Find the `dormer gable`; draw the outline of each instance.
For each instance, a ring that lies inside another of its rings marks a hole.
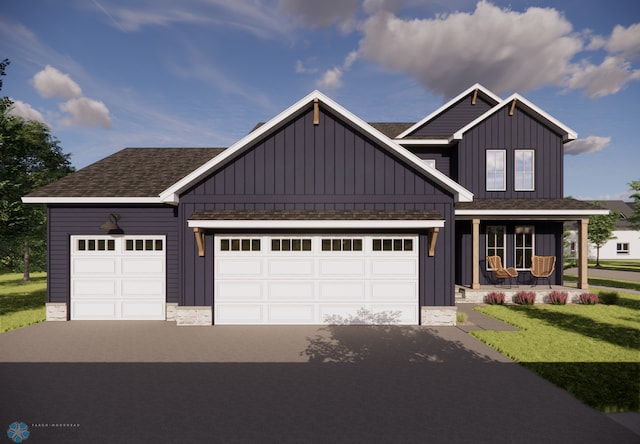
[[[475,84],[461,93],[427,116],[398,135],[396,140],[418,139],[422,140],[439,139],[448,139],[458,130],[488,111],[501,102],[501,98],[480,84]]]

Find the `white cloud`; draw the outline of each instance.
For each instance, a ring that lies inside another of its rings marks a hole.
[[[336,89],[341,87],[342,83],[341,79],[344,72],[338,67],[334,67],[326,72],[318,82],[318,86],[321,88],[332,89]]]
[[[297,0],[279,0],[279,8],[289,15],[295,17],[304,25],[311,27],[325,27],[330,26],[336,23],[340,24],[343,30],[348,30],[352,22],[358,9],[359,4],[359,0],[329,0],[319,1]]]
[[[615,53],[621,53],[629,57],[640,57],[640,23],[636,23],[626,28],[620,25],[616,25],[606,45],[606,49],[610,52]]]
[[[342,67],[335,67],[326,71],[322,77],[317,83],[319,88],[334,89],[339,89],[342,85],[342,77],[345,71],[349,70],[358,57],[357,51],[351,51],[346,57],[343,63]]]
[[[589,97],[596,98],[614,94],[621,90],[627,84],[632,81],[640,80],[640,70],[636,69],[634,70],[629,62],[621,57],[615,56],[605,57],[603,62],[597,66],[587,62],[582,63],[574,72],[568,82],[568,89],[585,89],[585,94]]]
[[[35,120],[47,124],[41,112],[33,108],[30,104],[18,100],[10,99],[13,101],[13,105],[9,113],[9,114],[21,117],[27,120]]]
[[[108,129],[112,128],[112,124],[108,109],[104,103],[84,97],[74,98],[60,105],[60,110],[67,113],[70,113],[72,117],[63,120],[63,124],[67,126],[101,126]]]
[[[35,75],[32,80],[33,85],[41,96],[45,98],[57,97],[65,99],[79,98],[82,94],[82,90],[78,84],[67,74],[61,72],[50,65],[46,65],[46,67]]]
[[[372,14],[381,11],[395,12],[397,10],[404,4],[403,0],[363,0],[363,8],[366,13]]]
[[[299,74],[310,74],[315,73],[319,70],[317,68],[313,68],[308,66],[302,61],[297,59],[295,67],[295,72]]]
[[[532,7],[521,13],[497,7],[487,2],[481,1],[472,13],[460,12],[439,16],[433,19],[404,19],[387,12],[379,12],[368,19],[362,27],[364,36],[360,43],[360,56],[379,62],[394,71],[405,72],[417,78],[424,87],[449,98],[477,81],[498,93],[529,90],[551,85],[561,86],[565,81],[572,57],[582,49],[582,40],[573,33],[571,24],[555,9]]]
[[[576,155],[595,152],[602,150],[611,142],[611,137],[590,136],[581,139],[577,139],[565,145],[564,150],[564,154],[571,155]]]

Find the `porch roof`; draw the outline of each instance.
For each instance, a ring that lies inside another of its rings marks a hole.
[[[467,219],[476,218],[489,218],[506,217],[511,219],[515,218],[538,219],[569,220],[588,217],[593,215],[608,214],[609,210],[603,208],[590,202],[582,201],[570,198],[542,199],[506,198],[508,199],[475,199],[471,202],[457,202],[455,212],[457,218]]]

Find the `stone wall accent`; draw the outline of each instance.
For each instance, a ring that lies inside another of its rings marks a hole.
[[[46,321],[68,321],[68,316],[67,303],[46,303]]]
[[[506,288],[482,288],[477,290],[463,287],[459,287],[459,292],[456,298],[456,303],[485,303],[487,295],[492,292],[501,292],[505,294],[505,304],[513,304],[516,294],[521,291],[532,291],[536,293],[536,297],[535,304],[549,303],[548,295],[553,291],[562,291],[568,293],[567,304],[580,303],[580,294],[586,292],[586,290],[566,288],[550,288],[541,286],[533,287],[527,285],[525,286]]]
[[[176,309],[176,315],[175,319],[178,326],[203,326],[205,325],[212,326],[212,307],[208,306],[178,306]]]
[[[457,307],[453,306],[437,306],[433,307],[429,306],[421,306],[421,325],[430,326],[456,326],[457,322],[456,316],[457,312]]]
[[[176,315],[177,311],[178,303],[166,303],[166,321],[176,321]]]

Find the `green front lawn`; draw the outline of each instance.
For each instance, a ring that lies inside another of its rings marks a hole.
[[[27,282],[22,282],[22,274],[16,273],[7,273],[5,274],[0,274],[0,333],[44,321],[46,313],[45,311],[46,293],[46,273],[31,273],[31,281]]]
[[[484,306],[476,308],[481,312],[518,327],[520,332],[472,331],[473,335],[497,350],[569,392],[590,406],[605,412],[640,411],[640,296],[621,293],[618,305],[574,305],[556,306],[552,305],[518,306]]]

